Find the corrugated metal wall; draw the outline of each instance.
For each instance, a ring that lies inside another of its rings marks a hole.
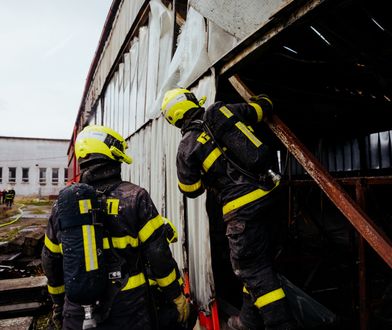
[[[326,169],[330,172],[335,172],[339,173],[355,171],[361,171],[364,175],[372,170],[383,170],[392,169],[392,131],[385,131],[371,134],[362,138],[357,138],[335,141],[320,141],[318,147],[312,151],[318,158]],[[293,175],[300,175],[304,174],[304,170],[298,162],[293,161],[291,170]]]
[[[212,273],[209,236],[209,226],[205,208],[205,196],[193,200],[186,200],[187,215],[184,211],[185,207],[183,198],[178,189],[175,162],[177,148],[180,138],[179,130],[165,123],[160,115],[159,109],[162,98],[165,91],[178,85],[185,87],[193,86],[193,90],[197,96],[208,95],[207,105],[215,99],[216,90],[213,64],[221,58],[248,35],[268,23],[271,16],[292,1],[287,0],[262,2],[263,11],[254,11],[254,6],[260,4],[253,0],[241,1],[241,10],[237,9],[238,1],[227,1],[218,15],[207,15],[209,6],[209,1],[190,1],[186,21],[182,28],[173,58],[172,50],[174,27],[173,12],[167,8],[158,0],[149,0],[150,12],[147,24],[130,31],[141,8],[145,7],[146,1],[136,0],[122,0],[110,34],[100,58],[92,81],[89,86],[79,127],[87,123],[97,123],[107,125],[128,138],[130,148],[128,152],[134,159],[134,163],[129,167],[123,167],[124,178],[142,186],[148,190],[162,215],[169,217],[178,228],[180,235],[180,242],[172,246],[176,258],[181,268],[185,267],[185,259],[189,259],[189,271],[192,294],[200,306],[206,310],[214,297],[214,285]],[[181,246],[185,239],[184,232],[185,219],[188,226],[188,246]],[[130,45],[125,54],[118,54],[125,43]],[[224,25],[219,18],[223,17],[232,24]],[[131,31],[133,36],[133,40],[125,40]],[[188,255],[183,254],[187,247]],[[115,63],[119,57],[121,63]],[[245,20],[248,24],[242,25]]]

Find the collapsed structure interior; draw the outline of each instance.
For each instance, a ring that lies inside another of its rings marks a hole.
[[[243,58],[229,70],[218,76],[217,99],[231,103],[244,101],[227,79],[236,73],[254,93],[266,93],[273,99],[275,112],[334,178],[349,194],[388,238],[392,238],[392,207],[390,200],[392,185],[392,94],[391,83],[392,27],[386,1],[350,1],[326,2]],[[385,329],[391,326],[392,294],[392,269],[370,246],[278,139],[268,129],[264,139],[280,151],[280,168],[283,175],[286,200],[284,216],[281,220],[279,247],[276,254],[277,269],[287,278],[337,315],[340,328]],[[231,275],[224,232],[218,221],[211,221],[213,264],[217,294],[223,312],[230,313],[230,307],[240,308],[240,297],[227,287],[239,285]],[[256,34],[246,42],[257,42]],[[236,56],[242,56],[240,48]]]

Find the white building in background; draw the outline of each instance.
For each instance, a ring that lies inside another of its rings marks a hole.
[[[32,138],[16,137],[8,137],[0,136],[0,190],[6,190],[13,187],[16,192],[16,197],[21,196],[34,196],[41,197],[53,195],[57,195],[60,189],[64,187],[66,183],[68,175],[67,164],[68,162],[67,151],[69,144],[69,140],[57,139]]]

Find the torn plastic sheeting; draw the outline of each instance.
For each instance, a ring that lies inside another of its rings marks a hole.
[[[206,37],[207,37],[204,19],[201,15],[191,8],[190,7],[187,17],[187,19],[179,36],[178,41],[178,46],[170,64],[168,69],[167,78],[159,92],[156,100],[151,110],[150,117],[153,118],[157,117],[160,113],[160,108],[165,92],[170,89],[177,87],[187,87],[205,72],[209,69],[210,63],[206,48],[207,42]]]
[[[238,42],[236,38],[224,30],[219,26],[212,21],[208,21],[208,55],[211,63],[213,64],[221,58],[232,49],[233,49]]]
[[[137,91],[136,124],[136,130],[140,128],[146,121],[146,117],[145,114],[146,110],[145,105],[145,100],[147,81],[147,73],[148,69],[147,65],[148,49],[148,31],[147,27],[141,27],[139,30],[139,39],[138,58],[137,67],[138,65],[137,80]]]
[[[150,3],[149,34],[148,59],[148,72],[146,94],[146,107],[149,118],[150,116],[151,108],[156,98],[158,89],[162,83],[162,78],[165,74],[170,63],[172,46],[173,30],[173,14],[158,0],[152,0]]]

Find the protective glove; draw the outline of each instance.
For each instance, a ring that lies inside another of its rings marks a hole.
[[[189,304],[187,301],[185,296],[181,293],[178,297],[173,300],[173,301],[176,306],[178,313],[179,313],[178,322],[182,323],[186,322],[189,316],[190,308],[189,309]]]
[[[261,94],[253,96],[250,98],[250,102],[257,103],[262,109],[263,113],[266,117],[270,115],[272,111],[273,107],[273,104],[270,98],[265,94]]]
[[[57,304],[53,304],[52,309],[52,315],[51,320],[53,324],[55,330],[59,329],[58,330],[62,329],[63,316],[62,315],[63,309],[63,305]]]

